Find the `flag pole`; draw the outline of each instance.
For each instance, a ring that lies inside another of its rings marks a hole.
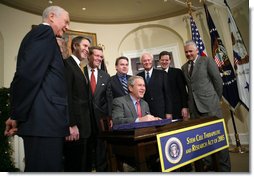
[[[232,18],[232,22],[230,23],[233,23],[236,28],[237,31],[241,39],[243,39],[240,31],[237,25],[236,24],[234,17],[233,17],[231,9],[228,4],[226,0],[224,0],[224,3],[227,7],[228,12],[229,10],[229,14]],[[246,105],[244,101],[240,100],[240,102],[244,107],[248,112],[249,110],[249,109],[247,105]],[[242,43],[245,48],[246,48],[246,46],[243,40],[241,40]],[[232,31],[231,32],[232,34]]]
[[[237,87],[236,82],[234,82],[235,78],[234,70],[233,69],[230,62],[226,52],[218,52],[218,49],[222,48],[223,50],[224,46],[221,41],[220,38],[219,33],[218,33],[205,3],[204,2],[205,13],[206,11],[207,22],[209,29],[212,42],[212,46],[213,56],[215,61],[219,68],[221,68],[224,72],[229,70],[231,72],[227,74],[223,74],[222,78],[223,80],[226,84],[223,85],[223,96],[227,101],[232,108],[235,108],[240,100]],[[246,152],[244,148],[242,148],[240,141],[239,136],[237,132],[234,116],[234,111],[230,108],[229,107],[230,111],[233,125],[235,136],[236,142],[236,146],[233,150],[229,150],[229,151],[239,153],[237,152],[242,153]],[[217,43],[219,43],[217,45],[213,45]],[[222,58],[223,60],[220,59]]]
[[[234,130],[235,134],[236,147],[232,148],[234,149],[229,149],[230,152],[237,153],[242,153],[240,154],[245,153],[249,151],[247,150],[243,147],[242,148],[241,143],[239,138],[239,134],[238,134],[234,118],[234,114],[232,110],[230,109],[231,116]]]
[[[192,5],[191,0],[186,0],[186,3],[188,8],[188,12],[191,17],[192,15],[192,11],[191,7]]]
[[[236,147],[230,150],[230,152],[240,153],[244,153],[249,151],[247,150],[241,146],[240,140],[239,137],[239,133],[238,135],[236,125],[234,119],[234,114],[232,110],[230,110],[231,114],[232,120],[233,125],[235,134]],[[228,9],[230,14],[231,14],[233,22],[230,23],[235,23],[234,16],[233,18],[231,10],[226,0],[224,0],[224,2]],[[239,34],[242,40],[242,34],[241,36],[240,30],[239,30],[237,25],[234,26],[236,27]],[[249,111],[248,107],[241,101],[240,101],[245,108]],[[243,39],[242,41],[244,46],[245,46]]]

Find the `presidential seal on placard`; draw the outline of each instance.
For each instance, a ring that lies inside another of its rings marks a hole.
[[[170,137],[166,143],[165,148],[165,154],[167,159],[170,163],[174,164],[178,163],[181,159],[183,155],[183,147],[181,142],[178,138],[174,137],[171,138]]]

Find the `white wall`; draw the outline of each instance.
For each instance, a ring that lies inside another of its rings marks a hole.
[[[178,46],[179,56],[179,62],[181,66],[186,61],[183,49],[183,42],[191,38],[188,14],[180,16],[154,21],[130,24],[116,24],[112,25],[94,24],[86,24],[71,22],[71,30],[90,32],[97,34],[97,43],[103,44],[105,47],[104,55],[109,72],[112,76],[115,72],[114,63],[116,58],[126,52],[136,50],[141,50],[145,48],[153,48],[166,45],[175,44]],[[0,86],[9,87],[15,71],[16,65],[16,59],[20,43],[26,33],[31,29],[31,25],[41,23],[41,17],[8,7],[0,3]],[[232,48],[230,35],[227,23],[227,12],[224,7],[210,6],[209,10],[219,33],[228,51],[229,58],[232,58]],[[239,0],[238,6],[233,9],[233,14],[235,18],[242,35],[248,51],[249,47],[249,15],[248,2],[247,0],[241,1]],[[236,112],[235,119],[238,131],[242,144],[249,144],[249,114],[243,107],[239,107]],[[208,54],[211,56],[210,39],[205,16],[203,9],[194,13],[193,16],[207,49]],[[231,138],[231,143],[235,143],[234,136],[234,132],[232,124],[232,120],[227,105],[223,102],[223,112]],[[22,158],[22,145],[16,137],[14,145],[15,147],[15,160],[19,168],[23,170]]]

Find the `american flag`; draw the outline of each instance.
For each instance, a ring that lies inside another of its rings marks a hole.
[[[205,51],[205,47],[201,37],[200,36],[199,31],[192,16],[190,14],[190,20],[191,30],[192,36],[192,40],[195,41],[196,44],[199,50],[199,55],[202,56],[207,56],[207,55]]]
[[[223,83],[223,96],[233,109],[235,109],[239,102],[240,101],[237,86],[236,77],[233,69],[228,57],[227,52],[223,44],[219,34],[216,28],[209,12],[207,8],[206,4],[204,4],[208,27],[210,32],[212,51],[213,57],[218,66],[219,69],[222,77]]]

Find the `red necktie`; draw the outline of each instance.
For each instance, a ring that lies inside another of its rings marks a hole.
[[[137,114],[139,118],[142,117],[142,113],[141,109],[140,102],[138,99],[136,102],[137,112]]]
[[[91,74],[90,82],[91,86],[92,94],[93,96],[96,88],[96,82],[94,73],[94,69],[91,69],[92,73]]]

